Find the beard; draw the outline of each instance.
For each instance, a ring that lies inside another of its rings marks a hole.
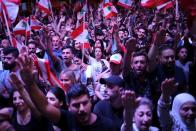
[[[14,63],[11,64],[3,63],[3,69],[5,70],[9,70],[13,69],[16,65],[15,61]]]

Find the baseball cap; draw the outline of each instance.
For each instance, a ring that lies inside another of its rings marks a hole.
[[[121,64],[122,62],[122,58],[121,54],[117,53],[115,54],[113,54],[110,58],[110,62],[117,64]]]
[[[101,78],[100,81],[101,84],[111,84],[121,86],[121,87],[124,86],[124,81],[120,76],[116,75],[113,75],[107,78]]]

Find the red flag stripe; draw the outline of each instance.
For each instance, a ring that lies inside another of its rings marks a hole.
[[[47,8],[46,8],[43,6],[37,3],[36,6],[41,10],[49,15],[51,14],[50,10]]]
[[[81,34],[84,30],[85,27],[86,29],[86,24],[85,26],[83,22],[81,25],[80,23],[80,26],[75,29],[71,34],[71,38],[74,39]]]

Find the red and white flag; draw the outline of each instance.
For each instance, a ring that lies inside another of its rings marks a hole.
[[[79,42],[85,45],[81,46],[85,48],[90,48],[89,38],[89,34],[87,29],[87,25],[85,23],[81,23],[80,26],[79,26],[71,33],[70,37],[77,42]]]
[[[167,2],[167,0],[141,0],[141,6],[146,8],[150,8],[155,7]]]
[[[100,8],[103,8],[103,5],[107,3],[111,3],[110,0],[102,0],[100,4],[99,5]]]
[[[4,11],[7,18],[8,24],[11,25],[11,23],[14,23],[17,17],[19,10],[19,8],[20,0],[0,0],[0,15],[3,21],[6,20],[2,17],[4,17],[3,12]]]
[[[25,18],[19,21],[19,23],[14,27],[13,31],[14,35],[18,35],[18,34],[26,36],[30,36],[31,29],[29,23],[29,18],[27,18],[29,17]]]
[[[117,4],[120,6],[125,7],[123,8],[131,9],[131,8],[133,1],[131,0],[119,0]]]
[[[108,19],[114,16],[117,16],[118,12],[115,7],[110,1],[109,3],[105,3],[103,6],[104,17],[107,19]]]
[[[10,43],[14,44],[12,46],[16,48],[20,51],[24,45],[21,44],[21,43],[16,40],[16,39],[12,34],[12,42]]]
[[[50,64],[48,60],[44,59],[42,59],[35,57],[34,60],[34,64],[36,67],[38,71],[38,73],[49,85],[53,86],[57,86],[63,89],[62,87],[63,87],[62,85],[55,75],[51,72],[50,68]]]
[[[40,21],[35,18],[35,16],[30,17],[31,19],[30,20],[30,24],[31,30],[36,30],[34,31],[40,30],[43,26],[43,25]]]
[[[165,9],[166,10],[173,7],[174,6],[174,2],[173,1],[169,1],[169,2],[164,3],[158,6],[157,7],[158,10]]]
[[[40,10],[48,15],[52,14],[51,13],[50,4],[49,2],[51,1],[47,0],[39,0],[37,4],[37,6],[39,9]]]

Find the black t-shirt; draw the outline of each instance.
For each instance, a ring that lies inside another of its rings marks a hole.
[[[159,88],[162,82],[163,81],[167,78],[173,78],[174,76],[175,82],[179,83],[178,84],[177,90],[174,94],[174,96],[179,93],[184,92],[186,89],[186,82],[187,84],[186,80],[185,75],[182,68],[176,66],[172,66],[174,67],[170,69],[170,70],[161,65],[158,65],[155,70],[154,73],[154,74],[157,78],[159,83]]]
[[[49,122],[46,118],[42,117],[38,119],[37,119],[32,116],[31,115],[31,119],[29,123],[25,125],[22,125],[18,124],[16,115],[16,111],[13,115],[12,124],[15,130],[18,131],[54,131],[52,126],[51,122]]]
[[[115,131],[114,127],[113,126],[112,121],[108,119],[98,115],[97,114],[97,118],[95,122],[91,125],[84,125],[86,126],[81,125],[78,123],[77,122],[74,116],[71,112],[65,110],[61,110],[61,116],[59,122],[58,121],[57,126],[63,131]]]
[[[160,92],[158,88],[159,84],[158,86],[158,81],[155,76],[154,74],[147,73],[145,74],[143,82],[139,81],[139,79],[137,75],[135,75],[133,71],[129,71],[128,75],[127,76],[123,76],[124,80],[125,80],[126,88],[127,89],[133,90],[136,94],[137,96],[146,97],[152,100],[155,100],[155,103],[153,102],[155,105],[157,102],[157,97],[155,97],[155,94],[161,94],[158,92]]]
[[[119,109],[117,109],[113,108],[109,102],[105,100],[101,101],[99,101],[95,106],[93,112],[97,114],[105,117],[113,121],[113,124],[117,130],[120,130],[120,128],[123,122],[123,107]]]

